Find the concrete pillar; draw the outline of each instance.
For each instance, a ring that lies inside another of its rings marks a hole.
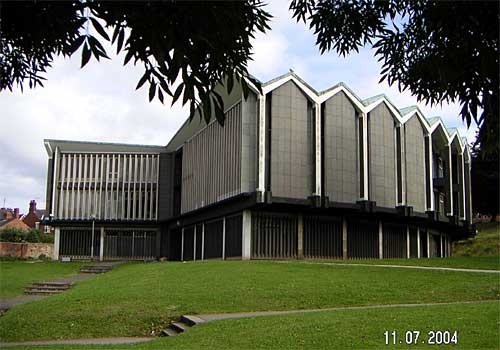
[[[265,139],[266,135],[265,114],[266,100],[265,95],[259,95],[258,100],[258,146],[258,176],[257,191],[264,192],[265,190],[265,147],[266,141]]]
[[[446,209],[446,216],[450,216],[454,215],[453,208],[453,196],[452,173],[452,159],[451,144],[446,146],[446,151],[448,155],[446,165],[447,165],[447,169],[445,179],[445,184],[446,198],[447,200],[445,205]]]
[[[99,261],[103,261],[104,251],[104,243],[105,231],[104,227],[101,227],[100,230],[100,246],[99,257]]]
[[[379,237],[379,259],[383,259],[383,228],[382,221],[379,221],[378,231]]]
[[[182,228],[181,231],[181,261],[184,261],[184,228]]]
[[[202,243],[201,250],[201,260],[204,260],[204,239],[205,225],[206,224],[202,223],[202,241],[201,245]]]
[[[427,258],[430,258],[430,234],[428,230],[427,232],[427,238],[426,236],[427,242]]]
[[[417,225],[417,258],[421,259],[421,253],[420,236],[420,229]]]
[[[348,256],[347,237],[347,221],[345,217],[343,217],[342,222],[342,246],[343,260],[347,260]]]
[[[443,250],[443,236],[444,235],[440,234],[440,256],[441,258],[444,257]]]
[[[321,157],[322,159],[321,150],[321,104],[316,103],[315,106],[315,193],[313,193],[317,196],[321,196],[322,191],[321,184],[321,176],[322,178],[321,169],[322,171],[321,162]]]
[[[410,232],[409,225],[407,225],[407,235],[406,233],[407,240],[406,238],[407,246],[407,259],[410,259]]]
[[[304,257],[303,248],[303,215],[299,213],[298,218],[298,258],[301,259]]]
[[[242,214],[242,260],[249,260],[251,257],[251,211],[249,210],[244,210]]]
[[[53,260],[59,260],[59,256],[60,240],[60,228],[58,227],[55,228],[54,239],[53,256]]]
[[[227,218],[223,217],[222,238],[222,260],[225,260],[225,250],[226,232],[226,219]]]
[[[363,177],[364,191],[362,199],[365,200],[369,200],[368,187],[369,180],[368,173],[368,124],[366,112],[361,114],[362,120],[362,129],[363,127],[362,133],[363,141],[362,139],[363,149]]]

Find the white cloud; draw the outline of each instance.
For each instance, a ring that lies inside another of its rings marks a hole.
[[[188,113],[186,109],[177,105],[170,109],[168,98],[165,105],[161,105],[158,101],[148,102],[146,90],[134,90],[141,73],[140,67],[127,66],[123,68],[120,57],[98,63],[92,62],[83,69],[79,69],[81,55],[77,53],[71,60],[59,58],[54,62],[53,69],[49,70],[45,87],[32,90],[4,92],[0,95],[0,104],[2,108],[2,123],[0,127],[0,175],[3,179],[0,183],[0,206],[6,198],[6,206],[19,207],[26,212],[29,200],[35,199],[40,203],[39,207],[44,207],[47,157],[42,140],[47,138],[165,145],[184,121]]]

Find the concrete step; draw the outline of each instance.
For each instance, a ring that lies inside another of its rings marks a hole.
[[[193,326],[206,322],[204,320],[196,316],[190,315],[182,315],[180,321],[192,327]]]
[[[33,283],[29,288],[42,289],[61,290],[63,291],[68,289],[72,286],[68,283],[58,283],[40,282],[36,282],[38,283]]]
[[[45,281],[41,281],[39,282],[35,282],[30,285],[23,290],[25,294],[39,295],[56,294],[63,292],[71,288],[71,284],[66,282],[61,282],[53,281],[55,282]]]
[[[179,333],[177,331],[169,327],[170,328],[164,329],[161,331],[161,336],[175,336]]]
[[[41,295],[58,294],[64,292],[64,290],[50,289],[31,288],[27,288],[24,290],[24,294],[37,295]]]
[[[190,327],[190,326],[184,323],[185,322],[174,322],[170,325],[170,329],[171,328],[179,333],[181,333],[187,331]]]
[[[80,272],[85,273],[104,273],[109,271],[112,270],[113,267],[108,265],[85,265],[87,266],[83,266],[80,268]]]

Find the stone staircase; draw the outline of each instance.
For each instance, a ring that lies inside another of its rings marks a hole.
[[[98,265],[85,265],[80,267],[80,272],[83,273],[89,273],[96,274],[105,273],[113,269],[113,265],[108,265],[100,264]]]
[[[174,336],[180,333],[186,332],[188,330],[192,327],[198,324],[204,323],[205,321],[195,316],[189,315],[182,315],[179,321],[172,322],[167,328],[162,330],[160,334],[162,336]]]
[[[55,282],[44,281],[40,282],[34,282],[24,290],[24,294],[37,295],[47,295],[58,294],[63,292],[71,288],[71,283],[63,282]]]

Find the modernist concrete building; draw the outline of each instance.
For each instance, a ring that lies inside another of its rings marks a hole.
[[[266,83],[249,82],[252,91],[245,100],[240,86],[235,86],[231,94],[223,96],[227,109],[224,128],[214,121],[207,125],[198,118],[184,124],[166,146],[152,146],[47,140],[45,144],[49,157],[46,207],[50,210],[50,225],[55,227],[55,258],[146,259],[165,257],[172,260],[298,258],[392,258],[449,256],[452,240],[471,234],[470,152],[466,143],[454,129],[447,129],[439,118],[427,119],[417,107],[398,108],[382,94],[362,101],[343,83],[319,93],[291,72]]]

